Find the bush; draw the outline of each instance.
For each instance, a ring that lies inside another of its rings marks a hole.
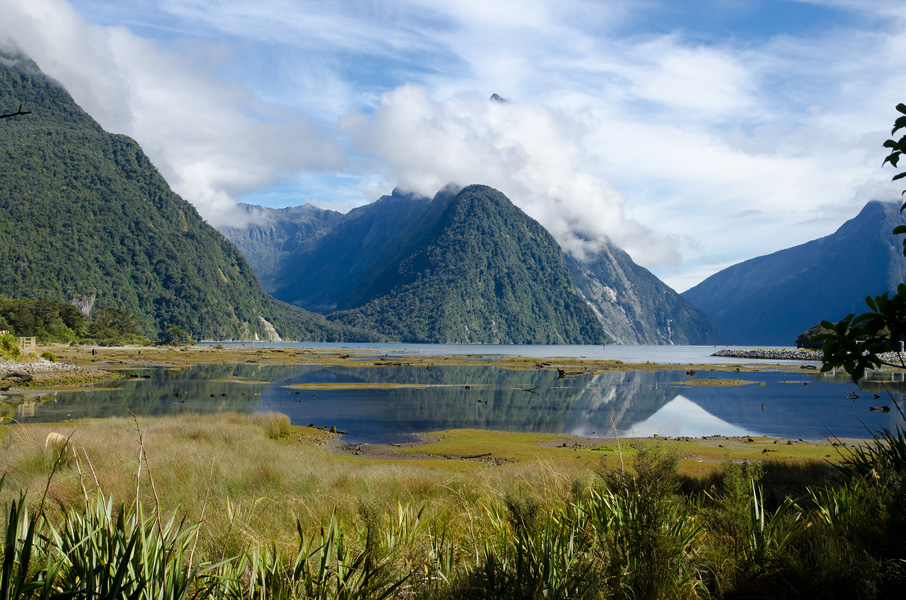
[[[40,354],[41,358],[42,358],[50,362],[56,362],[56,358],[55,355],[48,351],[45,351]]]
[[[21,349],[18,340],[12,335],[7,334],[0,337],[0,358],[18,361],[21,357]]]

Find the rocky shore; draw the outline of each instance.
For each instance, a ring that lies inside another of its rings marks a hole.
[[[16,388],[43,385],[75,383],[109,378],[113,375],[106,371],[84,367],[68,363],[54,362],[43,359],[33,362],[17,362],[0,359],[0,389],[9,387]]]
[[[821,361],[823,355],[822,351],[803,349],[739,349],[727,348],[711,354],[717,357],[747,358],[758,359],[785,360],[812,361]],[[886,363],[903,365],[906,369],[906,353],[889,352],[880,354],[879,358]]]

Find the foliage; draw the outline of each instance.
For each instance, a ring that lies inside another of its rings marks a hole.
[[[18,360],[21,356],[21,349],[18,340],[13,335],[5,334],[0,337],[0,358],[7,360]]]
[[[906,367],[902,354],[891,358],[884,353],[899,352],[901,343],[906,342],[906,284],[900,284],[892,296],[888,293],[873,297],[866,297],[865,302],[870,311],[856,315],[850,314],[837,323],[822,321],[820,325],[830,332],[813,338],[823,344],[822,371],[826,372],[841,366],[855,382],[863,378],[867,369],[877,368],[883,365],[899,367]],[[901,157],[906,148],[906,134],[898,140],[888,138],[882,146],[891,150],[881,165],[889,163],[897,169]],[[900,129],[906,129],[906,104],[901,103],[895,108],[903,115],[896,119],[890,135],[895,136]],[[894,227],[893,234],[906,234],[906,224]],[[906,178],[906,171],[892,176],[894,181]],[[903,252],[906,256],[906,240],[903,240]],[[905,202],[900,212],[906,208]]]
[[[268,411],[254,414],[252,418],[253,423],[263,429],[268,437],[275,440],[287,436],[291,431],[291,422],[289,417],[282,413]]]
[[[817,336],[831,333],[831,331],[819,325],[814,325],[798,336],[795,342],[797,348],[803,349],[820,350],[823,348],[823,338],[817,338]]]
[[[184,331],[180,328],[174,325],[167,325],[164,333],[161,339],[161,344],[171,346],[183,346],[194,345],[195,341]]]
[[[0,317],[5,319],[12,333],[18,336],[35,337],[42,343],[54,342],[59,343],[92,342],[104,345],[147,344],[148,340],[140,333],[138,320],[133,316],[119,309],[107,307],[96,310],[93,318],[86,316],[69,302],[56,302],[45,299],[13,299],[0,296]]]
[[[305,513],[286,524],[286,539],[269,537],[265,527],[281,494],[268,492],[246,509],[226,501],[225,520],[216,520],[217,506],[204,490],[183,490],[184,494],[204,496],[208,516],[185,517],[180,510],[165,510],[154,491],[154,510],[146,512],[141,502],[127,505],[86,489],[94,477],[110,481],[97,460],[89,471],[78,460],[56,472],[81,483],[78,497],[60,497],[58,506],[21,497],[7,502],[1,543],[0,600],[35,598],[143,598],[302,599],[468,598],[531,599],[689,598],[901,598],[906,582],[905,518],[898,509],[905,491],[882,471],[848,480],[837,486],[816,488],[800,500],[785,499],[773,507],[761,489],[760,467],[724,462],[722,482],[708,492],[682,491],[672,455],[641,449],[626,471],[601,468],[599,479],[578,479],[558,490],[525,488],[512,477],[504,490],[471,490],[448,478],[442,487],[454,487],[452,504],[445,506],[428,501],[421,505],[371,503],[363,487],[358,512],[342,517],[334,494],[319,493],[317,502],[328,510],[312,527],[304,521],[316,506],[295,502]],[[216,490],[237,466],[233,465],[210,479],[208,486]],[[294,479],[286,488],[293,497],[304,483]],[[364,466],[342,458],[350,473]],[[158,485],[170,474],[155,469]],[[213,443],[228,446],[236,442],[221,439]],[[262,443],[276,445],[256,431]],[[128,485],[137,494],[134,475]],[[187,481],[178,473],[176,486]]]

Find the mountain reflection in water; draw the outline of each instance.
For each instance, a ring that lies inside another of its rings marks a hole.
[[[289,415],[295,425],[334,426],[349,433],[343,439],[351,444],[411,441],[415,433],[460,428],[573,434],[596,437],[649,436],[764,435],[818,440],[831,434],[841,437],[868,437],[870,431],[902,421],[897,413],[869,412],[869,405],[885,404],[886,390],[897,392],[905,384],[897,381],[868,381],[859,388],[844,378],[802,373],[700,371],[691,377],[683,371],[619,372],[558,378],[556,370],[508,370],[490,365],[437,367],[411,366],[368,367],[242,364],[238,365],[207,365],[176,370],[160,368],[136,371],[129,380],[99,384],[94,390],[43,395],[0,414],[25,422],[52,422],[91,417],[170,414],[183,412],[276,411]],[[683,384],[702,379],[735,379],[751,383],[737,386],[703,386]],[[401,386],[382,389],[361,389],[366,384]]]

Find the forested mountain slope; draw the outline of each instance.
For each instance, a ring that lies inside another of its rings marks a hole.
[[[472,184],[461,190],[444,190],[386,246],[380,258],[372,264],[370,277],[343,301],[350,308],[329,314],[328,319],[374,330],[406,340],[442,343],[549,343],[600,344],[607,339],[594,314],[575,289],[563,261],[562,252],[550,234],[496,189]]]
[[[354,309],[373,300],[374,277],[395,260],[403,247],[429,240],[431,228],[436,225],[438,202],[393,190],[392,194],[342,215],[307,205],[287,209],[245,208],[255,217],[247,227],[222,227],[221,231],[246,254],[266,289],[279,298],[311,310],[328,313],[340,309]],[[712,320],[645,269],[635,264],[625,252],[607,243],[600,251],[580,261],[569,255],[562,255],[573,281],[597,316],[610,342],[630,344],[712,344],[722,342],[720,334]],[[308,231],[305,241],[293,241],[286,231]],[[438,198],[455,196],[459,189],[453,186],[439,193]],[[488,234],[506,233],[505,227]]]
[[[15,111],[20,104],[32,114],[0,120],[0,295],[60,301],[95,298],[94,306],[115,306],[143,319],[147,333],[156,337],[169,325],[178,326],[198,338],[232,339],[274,336],[265,320],[273,324],[281,336],[309,340],[376,339],[373,333],[351,330],[270,298],[263,292],[248,262],[228,240],[202,220],[193,207],[174,193],[135,141],[125,136],[109,134],[84,112],[58,83],[43,75],[37,66],[26,57],[0,54],[0,112]]]

